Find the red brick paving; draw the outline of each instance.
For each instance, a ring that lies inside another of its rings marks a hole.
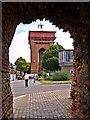
[[[39,91],[40,92],[32,92],[28,94],[25,95],[25,93],[23,96],[19,96],[14,98],[14,118],[28,118],[45,119],[49,118],[53,119],[58,120],[61,118],[72,118],[71,113],[70,115],[70,111],[71,99],[69,97],[69,93],[70,89],[67,87],[67,88],[65,87],[64,89],[64,86],[69,86],[71,85],[52,85],[53,87],[53,89],[49,88],[49,85],[46,85],[47,90],[44,93],[42,89],[44,86],[41,85],[36,83],[37,84],[32,84],[34,83],[30,84],[28,88],[24,88],[24,93],[25,91],[25,89],[31,89],[31,85],[34,90],[36,85],[36,89],[40,88],[41,86],[41,92]],[[12,87],[12,89],[16,89],[13,87]],[[16,92],[14,90],[12,91]],[[31,90],[33,91],[33,89]]]

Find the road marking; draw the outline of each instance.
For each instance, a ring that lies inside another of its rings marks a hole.
[[[13,100],[25,97],[27,95],[23,95],[21,96],[16,97],[12,98],[15,99]]]

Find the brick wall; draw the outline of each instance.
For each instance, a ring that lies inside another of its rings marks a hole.
[[[71,72],[69,71],[73,69],[73,65],[69,66],[63,66],[62,65],[61,70],[64,70],[68,72]]]
[[[74,48],[75,46],[74,53],[74,74],[72,86],[71,90],[72,104],[71,108],[73,116],[80,118],[85,118],[83,119],[89,120],[90,116],[90,114],[89,110],[90,106],[89,102],[90,98],[88,95],[89,91],[88,93],[88,88],[90,84],[88,76],[88,66],[89,68],[88,63],[89,65],[88,61],[89,57],[88,59],[88,40],[86,36],[83,36],[82,41],[82,43],[79,42],[81,41],[75,42],[74,43]],[[78,41],[79,40],[81,40],[81,36],[80,39],[78,37]],[[84,38],[84,42],[83,40]]]
[[[2,48],[2,69],[3,67],[2,72],[2,118],[12,118],[13,116],[13,98],[10,85],[9,71],[8,64],[9,66],[8,62],[9,64],[8,60],[9,62],[8,49],[8,43],[3,41],[2,44],[3,48],[2,46],[3,50]]]
[[[51,32],[46,31],[48,32],[43,31],[37,32],[39,31],[33,31],[35,32],[29,31],[29,37],[31,49],[31,73],[34,73],[39,71],[39,58],[38,60],[39,55],[39,51],[41,48],[45,49],[50,48],[48,47],[54,43],[53,40],[54,42],[55,36],[55,32],[53,32],[49,31]],[[52,42],[47,42],[51,40]],[[32,37],[36,37],[36,39],[34,38]]]
[[[31,46],[31,73],[33,73],[38,72],[39,68],[38,55],[38,53],[39,49],[44,48],[45,49],[49,48],[49,46],[53,43],[49,44],[40,44],[32,43]]]

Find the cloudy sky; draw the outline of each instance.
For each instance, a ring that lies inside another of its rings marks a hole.
[[[16,31],[13,38],[11,45],[9,49],[9,62],[13,63],[14,65],[14,62],[18,59],[16,58],[22,57],[28,62],[30,62],[30,45],[28,43],[28,31],[40,31],[40,28],[37,27],[40,22],[40,20],[37,20],[35,21],[30,24],[25,24],[21,23],[17,26]],[[72,45],[73,40],[74,39],[70,38],[70,34],[68,30],[66,33],[62,31],[64,30],[62,29],[60,29],[48,21],[44,21],[46,20],[44,18],[43,21],[41,21],[42,24],[44,25],[42,30],[45,31],[56,31],[55,38],[56,36],[55,42],[57,42],[61,45],[66,49],[73,49],[73,43]]]

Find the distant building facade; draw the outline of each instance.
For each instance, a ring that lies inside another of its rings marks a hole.
[[[73,75],[73,50],[71,49],[69,50],[59,50],[59,66],[62,68],[60,69],[66,71],[70,72],[71,75]]]
[[[53,31],[29,31],[29,33],[28,38],[31,50],[31,73],[35,73],[41,71],[42,70],[42,66],[41,62],[42,58],[42,55],[45,50],[49,48],[50,45],[54,44],[55,37],[55,33],[57,32]]]
[[[8,65],[9,70],[9,74],[10,80],[15,80],[16,78],[16,67],[15,69],[16,66],[9,62],[9,67]]]

